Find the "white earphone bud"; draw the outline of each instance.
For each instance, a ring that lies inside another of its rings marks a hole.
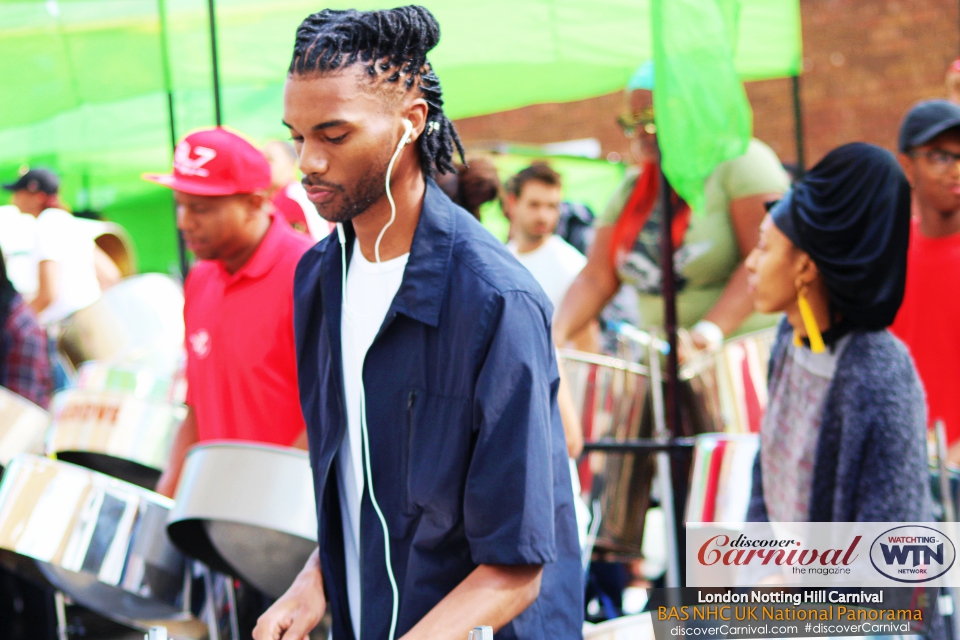
[[[413,131],[413,127],[412,123],[409,119],[403,118],[402,122],[405,128],[405,132],[398,146],[400,149],[404,146],[409,143],[412,136]]]

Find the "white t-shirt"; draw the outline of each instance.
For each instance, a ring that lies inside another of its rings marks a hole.
[[[30,258],[37,269],[42,261],[56,261],[59,265],[59,295],[38,317],[44,325],[62,320],[74,312],[95,302],[100,296],[101,292],[94,264],[94,239],[91,227],[64,210],[52,208],[44,210],[37,218],[35,246]]]
[[[507,244],[508,248],[518,261],[530,271],[547,295],[553,305],[555,314],[566,292],[576,277],[587,263],[586,257],[559,236],[552,235],[536,250],[519,254],[515,240]]]
[[[379,264],[368,262],[361,253],[359,243],[355,241],[347,274],[346,293],[341,322],[341,342],[347,418],[347,431],[337,454],[338,488],[343,528],[348,602],[355,636],[360,638],[361,604],[360,555],[360,507],[364,486],[364,472],[360,423],[362,363],[368,350],[381,327],[387,312],[400,286],[409,253]]]
[[[33,261],[31,256],[36,240],[36,217],[22,213],[15,205],[2,205],[0,209],[0,246],[5,262],[8,278],[19,293],[28,299],[35,295],[38,287],[38,277],[37,266]]]

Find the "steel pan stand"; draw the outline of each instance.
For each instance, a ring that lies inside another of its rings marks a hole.
[[[206,597],[206,615],[209,632],[209,640],[241,640],[240,635],[236,596],[232,577],[214,571],[200,562],[194,562],[194,570],[202,575]]]
[[[943,420],[936,420],[934,430],[934,434],[936,443],[939,477],[940,493],[943,511],[943,519],[945,523],[957,523],[956,507],[950,485],[950,479],[947,464],[947,439]],[[952,603],[950,619],[952,628],[952,637],[956,640],[960,639],[960,589],[953,587],[948,589]]]
[[[57,634],[58,640],[69,640],[69,630],[66,612],[65,596],[60,590],[54,591],[54,604],[56,616],[57,628]]]
[[[664,511],[667,547],[666,587],[683,587],[685,580],[682,574],[680,554],[683,550],[685,537],[682,505],[678,505],[678,497],[684,501],[688,491],[689,480],[685,475],[674,477],[670,456],[674,453],[693,451],[695,439],[691,437],[672,438],[666,422],[660,361],[663,345],[659,340],[650,338],[647,334],[622,325],[619,333],[648,349],[652,391],[655,437],[651,438],[640,438],[624,440],[603,439],[584,444],[584,452],[597,451],[616,454],[633,455],[644,453],[656,453],[657,464],[656,481],[661,493],[660,499],[661,507]]]
[[[152,627],[149,631],[147,635],[145,636],[145,640],[168,640],[168,636],[166,627],[159,626],[157,627]]]

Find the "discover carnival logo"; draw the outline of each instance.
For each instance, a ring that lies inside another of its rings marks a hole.
[[[940,531],[929,527],[913,525],[892,528],[884,532],[874,540],[870,548],[870,561],[876,570],[889,579],[906,583],[917,583],[931,581],[947,573],[953,565],[956,558],[956,549],[951,540]]]
[[[851,523],[745,523],[687,527],[687,566],[688,586],[701,587],[752,586],[762,579],[775,578],[779,583],[807,586],[835,586],[838,581],[874,587],[916,584],[935,586],[960,587],[960,573],[956,564],[957,550],[954,540],[960,535],[954,523],[892,522],[855,522]]]
[[[804,568],[812,567],[816,571],[823,573],[829,572],[828,568],[843,567],[851,564],[859,556],[858,549],[862,536],[855,536],[845,548],[822,549],[806,547],[797,539],[753,539],[741,533],[736,539],[721,533],[710,538],[703,543],[697,555],[697,559],[702,566],[710,566],[718,564],[730,566],[767,565]]]

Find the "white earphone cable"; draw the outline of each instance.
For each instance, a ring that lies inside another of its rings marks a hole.
[[[394,640],[398,621],[399,599],[399,591],[392,567],[390,540],[388,525],[375,495],[372,477],[372,470],[366,414],[365,391],[362,377],[363,363],[359,363],[361,373],[359,389],[360,395],[360,425],[363,460],[370,498],[381,525],[384,541],[384,550],[386,569],[392,593],[392,613],[388,640]],[[390,181],[394,164],[403,148],[412,136],[412,123],[404,118],[405,131],[388,165],[386,176],[386,193],[391,209],[391,218],[381,230],[375,244],[375,259],[378,267],[381,263],[379,249],[380,243],[386,231],[396,219],[396,205],[391,192]],[[337,222],[338,239],[341,246],[342,280],[342,304],[346,310],[347,273],[345,238],[342,223]]]
[[[392,195],[390,182],[394,164],[403,148],[409,140],[412,133],[412,124],[409,120],[403,119],[405,131],[388,165],[386,176],[386,193],[391,209],[391,217],[381,230],[375,243],[375,260],[378,265],[381,263],[379,249],[381,241],[386,231],[394,222],[396,218],[396,205]]]

